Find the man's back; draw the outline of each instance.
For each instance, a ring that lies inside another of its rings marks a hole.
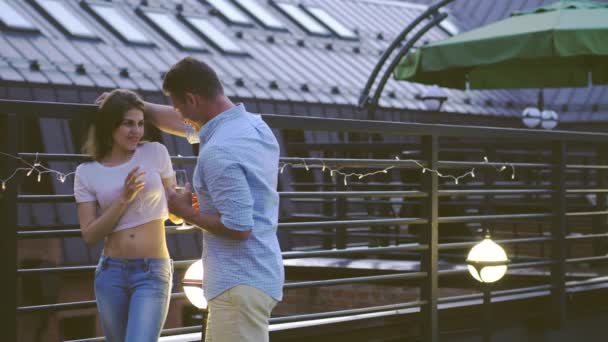
[[[194,185],[200,199],[202,213],[220,213],[222,222],[227,228],[242,231],[251,230],[250,238],[244,241],[234,240],[203,232],[203,257],[205,268],[205,291],[208,301],[233,286],[245,284],[258,288],[277,300],[281,300],[284,277],[282,260],[276,232],[277,228],[279,198],[276,190],[279,154],[279,146],[272,132],[259,116],[247,113],[243,106],[237,106],[213,118],[200,131],[201,146],[194,178]]]

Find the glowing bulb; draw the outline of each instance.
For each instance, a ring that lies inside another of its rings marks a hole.
[[[512,180],[516,179],[515,178],[515,174],[512,174],[511,177]]]
[[[483,158],[485,163],[488,163],[488,159],[485,155]]]
[[[304,160],[304,164],[306,171],[309,171],[309,168],[305,161]]]
[[[498,281],[506,274],[508,259],[504,249],[493,241],[488,236],[485,239],[471,249],[467,257],[468,269],[471,275],[478,281],[486,283],[492,283]],[[484,266],[483,263],[493,264],[488,266]],[[477,269],[474,265],[478,265]]]
[[[326,166],[324,163],[322,166],[322,172],[325,172]]]
[[[347,186],[348,185],[346,176],[344,179],[344,185]]]
[[[40,165],[39,161],[38,163],[37,161],[34,165],[34,167],[39,167]]]
[[[331,170],[330,175],[331,176],[333,177],[335,172],[335,170]]]
[[[395,156],[396,161],[397,160],[400,160],[398,156]]]
[[[504,171],[506,168],[507,167],[503,165],[500,169],[500,172]]]
[[[471,171],[471,174],[472,178],[475,178],[475,174],[474,171]]]
[[[60,175],[60,182],[63,183],[65,182],[66,178],[66,176],[62,175]]]
[[[30,169],[26,175],[27,176],[29,177],[32,173],[34,169],[32,169],[34,168]]]
[[[423,168],[422,173],[425,174],[427,169],[425,168]]]
[[[38,173],[37,180],[37,182],[41,182],[41,173]]]
[[[381,171],[384,173],[387,174],[387,170],[386,169]]]
[[[6,184],[3,180],[2,185],[2,191],[5,191],[6,189]]]
[[[359,174],[358,179],[360,179],[364,178],[364,175],[360,175]]]
[[[459,181],[457,177],[455,180],[455,184],[458,185],[459,183]]]
[[[203,309],[207,308],[207,301],[204,295],[204,292],[202,288],[203,276],[203,267],[202,260],[198,260],[189,266],[184,276],[183,282],[184,286],[184,291],[189,301],[199,309]]]
[[[280,173],[282,174],[284,170],[285,166],[285,165],[280,168]]]

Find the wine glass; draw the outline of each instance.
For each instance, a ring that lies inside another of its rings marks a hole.
[[[174,188],[174,190],[178,193],[180,193],[186,190],[186,185],[189,181],[188,177],[187,172],[186,170],[181,169],[179,170],[175,170],[175,174],[176,184]],[[176,228],[178,230],[185,230],[194,228],[194,226],[192,225],[186,224],[186,221],[184,220],[181,225]]]

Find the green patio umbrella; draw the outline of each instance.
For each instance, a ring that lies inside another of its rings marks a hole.
[[[533,10],[515,13],[509,18],[441,41],[428,44],[403,57],[394,72],[395,79],[460,89],[493,89],[526,88],[582,87],[590,85],[608,84],[608,4],[589,1],[562,0]]]

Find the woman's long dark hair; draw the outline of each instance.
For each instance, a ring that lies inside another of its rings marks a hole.
[[[113,133],[120,125],[124,117],[125,113],[132,109],[139,109],[144,111],[144,105],[143,101],[135,92],[124,89],[115,89],[104,99],[95,115],[94,121],[89,129],[88,135],[85,143],[83,147],[83,153],[92,155],[95,160],[100,161],[109,154],[113,146]]]

